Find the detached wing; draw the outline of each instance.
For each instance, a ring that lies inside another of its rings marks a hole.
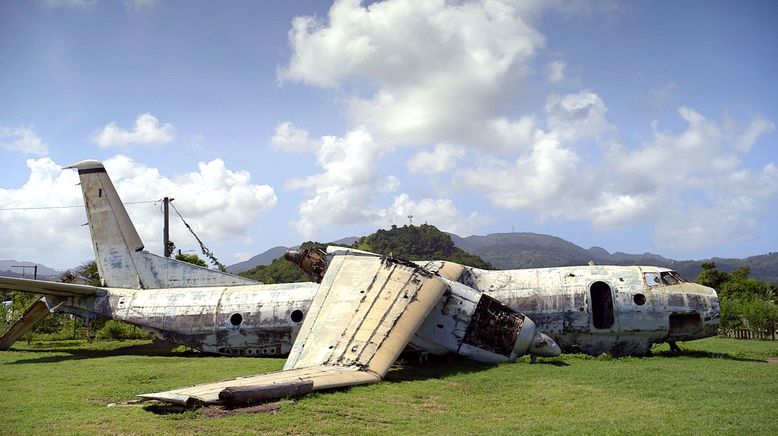
[[[442,280],[417,265],[362,252],[344,250],[334,255],[282,371],[139,396],[184,405],[262,401],[302,394],[316,390],[378,382],[386,373],[448,287]]]
[[[95,295],[100,295],[106,292],[105,289],[88,285],[65,283],[19,278],[0,276],[0,288],[15,290],[33,293],[63,297],[79,297]]]

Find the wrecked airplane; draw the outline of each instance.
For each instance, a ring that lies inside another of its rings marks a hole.
[[[587,266],[492,271],[465,267],[460,277],[447,277],[492,297],[532,318],[540,329],[554,339],[565,353],[581,352],[593,355],[608,353],[617,356],[647,354],[654,344],[668,342],[674,349],[676,342],[693,340],[717,335],[720,318],[719,300],[714,289],[690,282],[674,271],[664,268],[645,266]],[[422,263],[428,269],[435,270],[434,264]]]
[[[102,163],[84,160],[70,167],[78,170],[102,287],[2,277],[0,286],[43,295],[0,340],[5,348],[50,312],[70,313],[87,319],[99,317],[128,321],[165,339],[205,351],[244,355],[289,355],[283,372],[228,382],[230,388],[272,388],[273,395],[285,396],[295,392],[374,382],[380,380],[408,343],[454,352],[482,362],[510,362],[523,355],[554,356],[561,352],[555,342],[538,330],[531,319],[491,297],[413,263],[347,248],[331,247],[326,255],[327,267],[318,283],[264,285],[247,279],[155,255],[143,250],[143,245]],[[146,394],[142,397],[184,404],[207,404],[234,400],[219,398],[223,390],[218,384],[161,393]],[[461,265],[441,263],[439,271],[455,276]],[[432,310],[447,303],[447,310]]]
[[[617,354],[646,353],[653,343],[696,339],[717,333],[718,301],[714,290],[687,282],[673,272],[662,268],[598,266],[501,271],[487,271],[442,261],[412,263],[347,248],[333,247],[312,257],[300,252],[297,263],[320,282],[270,285],[148,253],[145,249],[102,163],[90,159],[68,167],[78,170],[102,287],[0,277],[0,287],[44,294],[0,339],[0,349],[5,349],[51,312],[69,313],[88,319],[107,318],[129,322],[172,342],[208,352],[230,355],[269,356],[290,355],[282,372],[142,396],[182,404],[230,403],[245,397],[268,399],[314,390],[379,381],[403,349],[410,344],[423,352],[436,354],[455,353],[481,362],[510,362],[522,355],[555,356],[562,349],[596,354],[608,351]]]

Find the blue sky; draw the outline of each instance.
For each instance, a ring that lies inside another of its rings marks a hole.
[[[76,174],[60,167],[87,158],[104,160],[125,203],[175,197],[177,207],[224,263],[238,262],[273,246],[367,234],[394,224],[426,222],[461,235],[525,231],[557,235],[585,247],[599,245],[610,251],[653,252],[677,259],[748,256],[778,249],[778,173],[775,129],[778,95],[778,6],[772,1],[714,2],[492,1],[260,2],[47,0],[0,2],[0,212],[0,259],[34,260],[57,268],[68,268],[92,257],[83,209],[18,210],[27,207],[80,205]],[[127,206],[149,251],[161,251],[161,216],[158,203]],[[182,250],[196,249],[196,243],[177,222],[172,238]]]

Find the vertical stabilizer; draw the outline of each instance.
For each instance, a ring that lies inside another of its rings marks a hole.
[[[65,167],[78,170],[96,261],[103,286],[140,289],[147,289],[256,284],[256,281],[163,257],[144,251],[144,246],[115,188],[102,163],[95,160],[85,160]]]
[[[142,288],[131,253],[145,248],[102,163],[95,160],[85,160],[66,167],[78,170],[94,250],[99,273],[104,286],[128,288]]]

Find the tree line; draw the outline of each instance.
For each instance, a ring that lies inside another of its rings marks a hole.
[[[715,262],[706,262],[702,264],[703,269],[697,277],[694,282],[716,289],[719,298],[721,313],[720,332],[725,335],[732,335],[735,331],[744,329],[749,331],[756,337],[770,337],[774,339],[778,325],[778,287],[773,283],[761,281],[750,277],[750,268],[746,266],[737,269],[729,273],[717,270]]]

